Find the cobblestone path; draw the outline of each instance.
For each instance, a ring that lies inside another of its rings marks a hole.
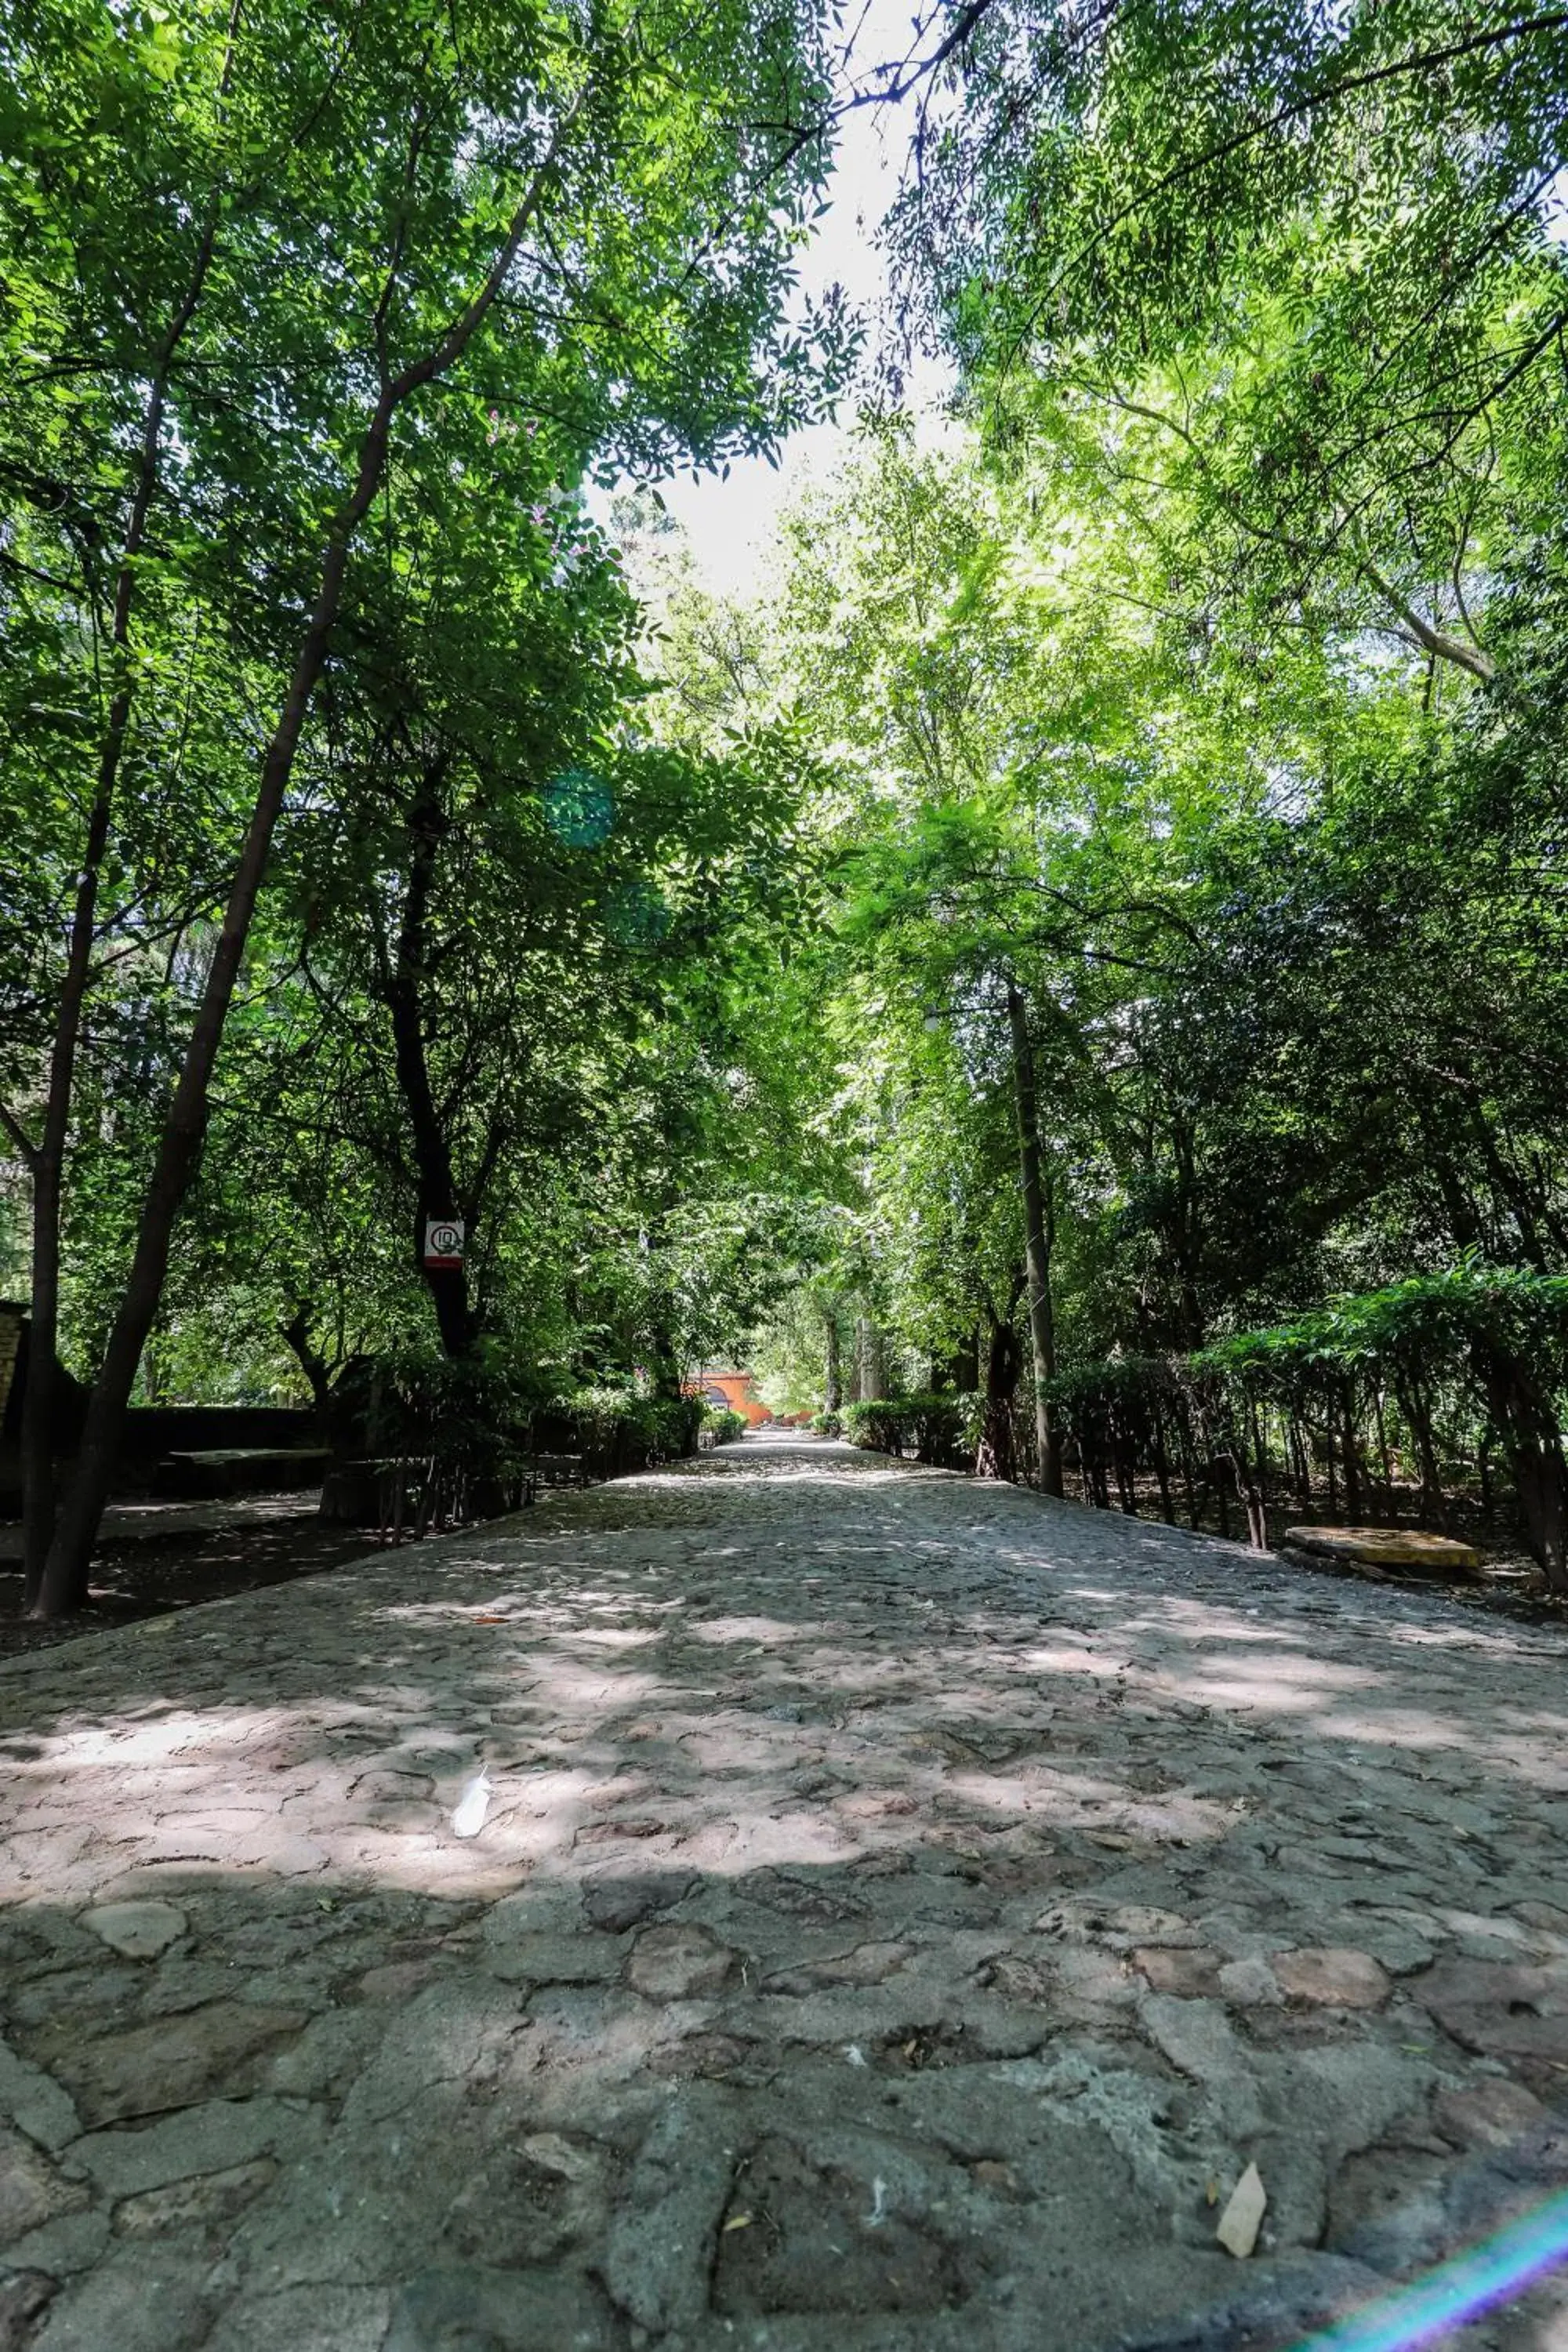
[[[696,1465],[563,1498],[491,1528],[18,1659],[0,1673],[0,2352],[1089,2352],[1122,2344],[1263,2350],[1491,2228],[1568,2179],[1553,2104],[1568,2073],[1568,1647],[1554,1634],[1422,1595],[1289,1570],[1229,1547],[826,1446],[749,1442]],[[1548,2284],[1450,2342],[1534,2352],[1568,2347],[1568,2305]],[[1269,2201],[1249,2260],[1215,2244],[1216,2218],[1249,2162]],[[480,1833],[459,1840],[451,1817],[482,1762],[493,1787]]]

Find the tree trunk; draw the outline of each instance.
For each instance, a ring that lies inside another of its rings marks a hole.
[[[1377,1438],[1387,1517],[1391,1525],[1398,1525],[1398,1514],[1391,1454],[1387,1433],[1383,1388],[1379,1384],[1373,1389],[1375,1430]]]
[[[857,1352],[859,1402],[868,1402],[881,1400],[885,1393],[885,1381],[880,1332],[873,1318],[861,1314],[857,1320]]]
[[[1120,1504],[1123,1516],[1138,1517],[1136,1492],[1136,1453],[1129,1444],[1124,1432],[1113,1422],[1112,1428],[1112,1461]]]
[[[416,1266],[429,1293],[445,1353],[453,1359],[468,1352],[474,1339],[466,1262],[453,1267],[428,1266],[425,1262],[424,1243],[426,1219],[471,1219],[477,1205],[459,1202],[450,1148],[430,1081],[425,1034],[424,988],[427,971],[427,916],[441,845],[448,827],[441,790],[448,761],[443,756],[426,770],[406,814],[408,869],[395,954],[383,985],[393,1033],[395,1069],[412,1137],[418,1183],[413,1241]]]
[[[1171,1487],[1168,1455],[1163,1417],[1156,1407],[1152,1414],[1151,1450],[1160,1495],[1163,1518],[1167,1525],[1174,1526],[1176,1522]]]
[[[331,1399],[331,1380],[327,1363],[310,1338],[310,1309],[300,1302],[288,1324],[279,1326],[279,1333],[293,1352],[310,1386],[314,1410],[322,1429],[326,1429]]]
[[[1397,1387],[1395,1391],[1415,1443],[1421,1480],[1417,1508],[1422,1518],[1436,1517],[1440,1527],[1447,1525],[1447,1517],[1430,1415],[1424,1394],[1414,1379],[1406,1387]]]
[[[1495,1530],[1494,1499],[1490,1476],[1490,1454],[1492,1443],[1492,1433],[1489,1423],[1482,1429],[1479,1441],[1477,1456],[1480,1507],[1483,1525],[1489,1534]]]
[[[77,882],[66,963],[51,1046],[41,1143],[29,1160],[32,1180],[30,1365],[21,1437],[24,1502],[24,1607],[31,1611],[38,1601],[56,1526],[55,1460],[61,1213],[76,1060],[90,975],[98,898],[117,782],[132,708],[133,675],[128,656],[140,558],[159,480],[162,432],[170,372],[176,351],[199,304],[213,257],[216,225],[216,210],[203,233],[186,293],[155,351],[132,506],[116,581],[108,652],[111,690]],[[226,86],[229,68],[226,58],[220,87]]]
[[[1184,1491],[1189,1528],[1195,1532],[1201,1528],[1201,1518],[1194,1472],[1194,1450],[1190,1421],[1184,1402],[1179,1404],[1177,1419],[1178,1441]]]
[[[394,417],[416,391],[437,379],[460,357],[500,292],[554,163],[562,137],[585,94],[585,85],[550,142],[480,289],[436,348],[384,382],[362,438],[353,486],[328,529],[316,598],[273,734],[263,755],[256,798],[200,1003],[165,1121],[143,1203],[131,1269],[91,1398],[74,1476],[41,1577],[34,1614],[51,1618],[80,1604],[143,1345],[161,1300],[175,1222],[199,1163],[206,1126],[211,1079],[304,724],[329,653],[341,605],[350,549],[384,479]]]
[[[826,1341],[825,1376],[826,1411],[837,1414],[842,1406],[842,1373],[839,1333],[837,1310],[829,1308],[826,1319]]]
[[[1472,1360],[1484,1386],[1491,1418],[1499,1433],[1514,1477],[1530,1549],[1545,1574],[1549,1588],[1555,1592],[1568,1591],[1568,1477],[1551,1396],[1540,1388],[1527,1366],[1495,1339],[1479,1335],[1471,1343]]]
[[[1035,1065],[1024,998],[1016,986],[1008,984],[1007,1002],[1012,1041],[1022,1202],[1024,1212],[1029,1323],[1034,1370],[1037,1469],[1041,1492],[1059,1498],[1063,1493],[1061,1449],[1047,1388],[1057,1373],[1050,1265],[1055,1220],[1041,1174]]]
[[[1231,1458],[1237,1495],[1247,1517],[1248,1547],[1262,1553],[1268,1549],[1266,1508],[1258,1462],[1249,1452],[1244,1433],[1245,1425],[1238,1415],[1237,1437]]]
[[[1312,1502],[1310,1469],[1307,1441],[1299,1419],[1293,1411],[1289,1421],[1289,1444],[1293,1471],[1298,1507],[1304,1515],[1310,1513]]]
[[[975,1464],[975,1476],[1015,1483],[1016,1475],[1013,1437],[1012,1407],[1021,1368],[1017,1338],[1009,1322],[993,1318],[990,1322],[985,1364],[982,1432]]]
[[[1349,1521],[1353,1525],[1362,1523],[1365,1517],[1363,1468],[1355,1439],[1352,1389],[1347,1381],[1342,1390],[1341,1399],[1346,1509]]]

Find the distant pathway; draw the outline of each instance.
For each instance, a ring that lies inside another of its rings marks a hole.
[[[698,1465],[549,1501],[511,1522],[12,1661],[0,1681],[0,2352],[1089,2352],[1126,2343],[1265,2352],[1568,2180],[1568,2145],[1550,2112],[1568,2084],[1568,1643],[1418,1594],[1291,1571],[1226,1545],[810,1443],[747,1441]],[[1532,2352],[1568,2346],[1568,2292],[1548,2284],[1450,2343]],[[1270,2200],[1250,2261],[1215,2245],[1215,2219],[1249,2161]],[[480,1834],[459,1841],[451,1816],[481,1761],[494,1787]]]

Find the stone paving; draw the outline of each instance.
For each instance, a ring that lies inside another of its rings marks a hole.
[[[749,1442],[677,1470],[560,1498],[496,1527],[17,1659],[0,1671],[0,2352],[1002,2352],[1280,2347],[1568,2182],[1568,2136],[1553,2110],[1568,2068],[1568,1645],[1553,1632],[1256,1559],[1231,1546],[807,1442]],[[1548,2283],[1447,2341],[1469,2352],[1568,2348],[1568,2301]],[[1215,2224],[1249,2163],[1269,2200],[1251,2257],[1225,2252]],[[452,1817],[482,1765],[491,1790],[479,1834],[459,1839]]]

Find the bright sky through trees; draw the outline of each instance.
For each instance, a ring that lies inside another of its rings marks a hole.
[[[854,400],[844,402],[838,421],[808,426],[784,442],[776,467],[762,457],[738,459],[724,480],[710,473],[678,475],[659,486],[669,513],[681,527],[700,576],[719,593],[742,593],[752,585],[784,509],[808,484],[824,479],[853,446]],[[908,124],[902,110],[868,107],[848,113],[838,132],[827,209],[800,260],[801,293],[820,296],[837,282],[868,321],[872,351],[889,292],[886,257],[878,244],[878,230],[899,194],[906,165]],[[906,0],[874,0],[856,17],[852,67],[859,71],[903,54],[912,23]],[[950,378],[946,368],[924,356],[913,367],[909,400],[938,432],[934,410]]]

